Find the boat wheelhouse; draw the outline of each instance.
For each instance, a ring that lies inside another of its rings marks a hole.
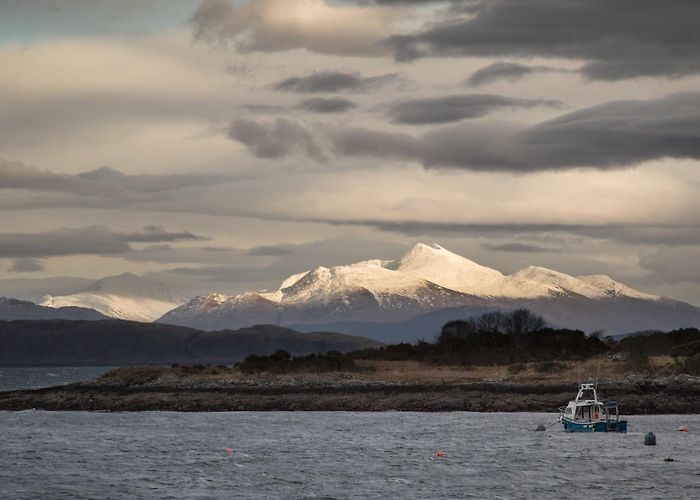
[[[602,402],[598,400],[596,386],[592,383],[585,383],[580,385],[578,393],[575,400],[569,402],[567,406],[560,409],[559,421],[567,432],[627,432],[627,420],[621,420],[617,403],[613,401]]]

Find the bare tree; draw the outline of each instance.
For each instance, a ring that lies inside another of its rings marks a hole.
[[[533,313],[528,308],[520,308],[512,311],[508,314],[507,329],[507,334],[518,335],[522,335],[540,330],[546,326],[546,323],[542,317]]]
[[[440,338],[458,337],[466,337],[477,332],[476,320],[471,318],[464,320],[457,320],[446,323],[442,328]]]
[[[499,310],[483,313],[477,320],[477,327],[480,332],[497,333],[502,333],[506,330],[507,322],[507,317]]]

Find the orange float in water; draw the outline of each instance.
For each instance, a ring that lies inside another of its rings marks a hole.
[[[446,457],[446,453],[443,451],[437,451],[436,456],[439,457],[445,458]]]
[[[231,455],[233,453],[233,449],[231,448],[226,448],[225,451],[227,455]]]
[[[678,430],[678,431],[683,432],[689,432],[689,429],[687,425],[682,425]]]

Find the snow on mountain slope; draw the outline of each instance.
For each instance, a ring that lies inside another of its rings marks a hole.
[[[605,275],[584,276],[576,277],[542,267],[530,266],[508,277],[512,279],[538,283],[549,288],[551,293],[575,293],[591,299],[597,299],[616,296],[621,296],[651,300],[658,300],[660,296],[642,293],[616,281]]]
[[[370,319],[379,317],[385,320],[395,320],[406,316],[444,307],[452,307],[470,301],[470,297],[460,292],[447,289],[424,279],[386,267],[387,261],[371,260],[345,266],[322,267],[292,276],[284,280],[279,290],[247,293],[232,297],[212,294],[196,298],[164,315],[158,320],[162,322],[201,328],[236,328],[242,325],[271,322],[288,324],[333,319]]]
[[[436,244],[429,245],[418,244],[401,259],[388,264],[388,266],[409,274],[423,278],[446,288],[477,296],[514,299],[534,298],[566,293],[574,293],[590,298],[599,298],[613,296],[623,296],[653,300],[660,299],[656,296],[640,292],[620,283],[605,275],[584,276],[576,277],[542,267],[530,266],[511,275],[504,275],[498,271],[478,264],[451,252]]]
[[[15,320],[49,320],[53,319],[68,320],[98,320],[107,319],[106,316],[94,310],[80,307],[66,307],[54,308],[41,306],[28,301],[21,300],[10,298],[0,297],[0,320],[12,321]]]
[[[383,297],[393,294],[415,298],[420,296],[420,290],[430,285],[426,280],[409,274],[384,267],[386,261],[374,260],[369,260],[350,265],[327,268],[320,267],[305,274],[291,285],[282,289],[282,297],[280,302],[286,304],[313,301],[327,302],[347,293],[364,289],[371,293],[381,305]],[[292,281],[288,279],[285,283]]]
[[[582,282],[595,288],[599,293],[598,297],[616,295],[649,300],[660,300],[661,296],[646,293],[638,291],[614,280],[610,277],[606,275],[592,275],[588,276],[578,276],[577,278]]]
[[[420,243],[415,246],[404,256],[400,260],[388,263],[388,267],[393,268],[402,273],[424,279],[447,288],[475,295],[492,295],[499,287],[504,278],[503,274],[496,270],[483,266],[451,252],[436,244],[430,246]]]
[[[575,328],[586,328],[592,325],[606,324],[623,331],[628,326],[636,326],[641,320],[660,325],[692,326],[700,321],[700,309],[641,292],[601,275],[576,277],[542,267],[530,266],[511,275],[505,275],[496,270],[478,264],[436,245],[418,244],[400,259],[391,261],[370,260],[348,265],[321,267],[294,275],[284,280],[278,290],[246,293],[233,297],[215,294],[198,297],[162,316],[158,321],[207,329],[235,328],[260,323],[271,323],[288,325],[337,324],[341,322],[392,322],[403,321],[433,311],[466,307],[475,310],[511,309],[517,307],[529,307],[543,314],[555,324]],[[629,318],[628,310],[633,307],[637,312],[634,318]]]
[[[111,317],[128,320],[149,322],[154,320],[185,302],[186,298],[179,296],[160,283],[129,273],[125,273],[121,275],[103,278],[94,282],[84,290],[74,294],[62,296],[44,296],[39,305],[56,308],[70,306],[87,307]]]

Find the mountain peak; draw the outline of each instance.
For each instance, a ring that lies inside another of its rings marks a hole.
[[[400,259],[387,265],[390,268],[425,279],[441,286],[465,293],[477,295],[483,295],[485,289],[488,296],[492,290],[504,277],[499,271],[483,266],[452,252],[437,244],[430,245],[419,243]]]
[[[404,270],[411,267],[419,266],[423,266],[428,263],[437,262],[453,262],[469,263],[475,266],[482,267],[476,263],[450,251],[436,243],[429,244],[421,243],[416,243],[399,261],[394,261],[397,269]]]
[[[435,242],[428,244],[420,242],[415,245],[414,246],[412,250],[420,250],[418,251],[425,250],[446,250],[441,246]]]
[[[213,294],[198,297],[162,316],[159,321],[208,329],[236,328],[253,324],[272,323],[289,325],[344,324],[358,323],[354,333],[364,333],[382,323],[404,325],[416,318],[422,333],[426,332],[426,312],[432,315],[436,331],[449,319],[461,318],[488,310],[527,307],[559,326],[592,330],[603,328],[613,332],[635,330],[640,325],[666,328],[696,324],[700,315],[700,309],[670,301],[648,301],[653,297],[636,291],[603,275],[577,277],[540,266],[530,266],[514,274],[506,275],[460,256],[436,244],[418,243],[401,258],[393,261],[369,260],[343,265],[320,267],[291,276],[283,281],[279,289],[241,294],[235,297]]]

